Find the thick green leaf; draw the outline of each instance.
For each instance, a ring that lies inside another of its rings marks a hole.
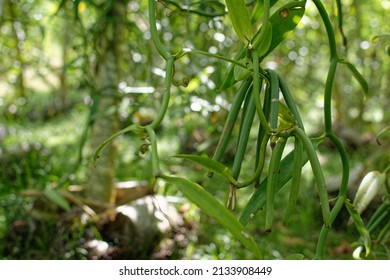
[[[67,211],[70,211],[71,209],[71,208],[67,200],[66,200],[59,194],[57,190],[49,188],[44,190],[43,193],[49,200],[58,206],[62,208]]]
[[[352,63],[349,62],[344,60],[339,60],[339,62],[346,65],[353,75],[356,80],[357,80],[364,91],[366,95],[367,95],[369,88],[368,89],[368,84],[364,77],[363,76]]]
[[[251,75],[251,71],[249,69],[241,67],[242,66],[236,65],[234,67],[234,79],[237,81],[245,80],[246,79]],[[247,66],[247,67],[252,68],[252,61],[250,58],[246,57],[238,61],[240,62],[240,63]]]
[[[260,185],[253,194],[246,206],[243,210],[239,219],[242,224],[245,225],[256,215],[258,211],[260,211],[266,202],[266,196],[267,176],[260,184]],[[280,166],[280,172],[277,184],[275,188],[275,193],[281,189],[291,178],[293,173],[294,155],[294,151],[292,151],[281,161]],[[308,160],[308,156],[304,152],[302,160],[302,166],[306,164]]]
[[[295,29],[304,14],[306,1],[292,1],[279,8],[270,18],[270,22],[272,26],[272,38],[270,46],[268,50],[261,58],[265,57],[275,49],[287,36],[291,31]]]
[[[208,192],[199,185],[184,178],[167,176],[163,176],[163,179],[170,183],[175,185],[188,199],[199,207],[203,211],[210,216],[214,218],[223,226],[231,232],[237,240],[241,242],[244,246],[254,253],[256,257],[262,259],[262,254],[257,244],[254,239],[245,228],[230,211],[217,200]]]
[[[226,0],[227,9],[234,29],[237,35],[244,44],[246,44],[250,42],[252,38],[252,30],[249,13],[246,7],[245,0]]]
[[[251,23],[254,24],[259,21],[262,17],[264,12],[264,0],[260,0],[259,2],[258,0],[252,12],[251,19]],[[279,0],[270,0],[270,7],[271,7]]]
[[[254,40],[253,47],[255,49],[258,51],[259,57],[263,56],[268,50],[271,44],[272,40],[272,26],[269,20],[268,22],[267,20],[266,29],[262,39],[260,39],[260,36]]]
[[[232,65],[229,70],[229,71],[220,88],[219,87],[219,91],[232,87],[237,81],[234,76],[234,70],[236,65]],[[240,53],[237,54],[235,58],[236,61],[240,61],[241,59],[245,58],[247,52],[246,48],[243,48]]]
[[[365,247],[366,257],[369,255],[371,248],[371,239],[370,234],[366,227],[365,227],[364,223],[361,218],[355,205],[349,202],[351,201],[347,200],[346,199],[345,204],[347,209],[352,218],[361,237],[363,241],[364,247]]]
[[[102,143],[96,150],[94,154],[94,164],[96,164],[96,162],[102,152],[109,143],[119,136],[128,132],[133,132],[137,134],[144,132],[144,128],[138,125],[134,124],[131,125],[120,131],[111,136]]]
[[[232,175],[230,169],[221,163],[213,159],[209,158],[205,156],[190,155],[184,154],[180,154],[173,157],[180,158],[181,158],[189,160],[201,165],[202,166],[212,172],[215,173],[219,174],[225,177],[231,182],[234,184],[237,184],[237,182]]]
[[[277,104],[278,104],[278,117],[281,123],[285,123],[289,125],[291,127],[295,125],[296,125],[297,122],[294,116],[289,108],[285,105],[279,101]]]
[[[306,1],[291,1],[280,8],[271,16],[269,21],[272,27],[271,35],[271,41],[268,48],[265,53],[260,56],[261,61],[262,60],[277,47],[298,24],[300,21],[305,11],[305,7]],[[230,69],[224,81],[219,90],[223,90],[229,88],[234,85],[237,81],[234,77],[234,64]],[[246,56],[247,52],[246,48],[243,48],[234,59],[238,61]],[[254,40],[255,42],[260,33],[261,27],[254,36]],[[268,42],[265,39],[264,43]]]

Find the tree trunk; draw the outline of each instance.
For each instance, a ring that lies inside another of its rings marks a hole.
[[[20,34],[24,34],[22,22],[21,24],[20,19],[17,14],[17,6],[10,1],[7,1],[9,11],[11,19],[12,29],[12,35],[14,40],[16,55],[16,61],[20,62],[17,68],[17,79],[15,88],[17,97],[26,97],[25,82],[25,71],[26,65],[23,56],[23,47],[25,38],[24,37],[25,35]]]
[[[97,102],[97,117],[92,127],[91,138],[92,151],[94,152],[101,143],[113,134],[119,130],[119,122],[116,108],[118,104],[117,88],[120,78],[119,60],[121,57],[120,52],[123,41],[122,29],[126,20],[126,0],[122,1],[116,1],[112,4],[108,5],[109,10],[105,10],[104,14],[98,19],[103,25],[100,30],[95,34],[98,36],[96,44],[98,56],[96,82],[96,90],[99,96],[98,99],[93,101]],[[102,153],[95,166],[91,163],[89,169],[89,176],[86,185],[85,193],[88,200],[92,200],[104,203],[109,203],[114,201],[114,183],[116,164],[116,150],[115,143],[110,143]]]

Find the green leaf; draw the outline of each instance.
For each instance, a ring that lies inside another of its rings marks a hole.
[[[250,42],[252,38],[252,30],[249,13],[246,7],[245,0],[226,0],[227,9],[234,29],[237,35],[244,44],[246,44]]]
[[[197,1],[193,3],[190,4],[190,8],[188,11],[192,13],[195,13],[202,16],[212,17],[223,16],[225,13],[225,5],[221,3],[217,0],[204,0],[202,1]],[[173,1],[168,1],[171,2],[175,2]]]
[[[188,199],[199,207],[204,212],[218,221],[223,226],[231,232],[237,240],[241,242],[244,246],[254,253],[256,257],[262,259],[262,252],[253,238],[242,224],[238,221],[236,217],[208,192],[199,185],[184,178],[167,176],[163,176],[163,179],[170,183],[175,185]]]
[[[52,202],[58,206],[62,208],[66,211],[70,211],[71,209],[71,208],[67,200],[66,200],[59,194],[57,190],[49,188],[43,191],[44,196],[50,200]]]
[[[295,125],[296,125],[297,122],[294,116],[288,107],[279,101],[278,104],[278,117],[281,123],[284,123],[291,127]]]
[[[199,164],[210,171],[214,173],[217,173],[225,177],[231,182],[236,185],[238,183],[237,182],[234,178],[229,168],[217,161],[212,159],[205,156],[190,155],[184,154],[180,154],[180,155],[173,156],[177,158],[182,158],[196,163]]]
[[[239,81],[244,80],[250,76],[251,75],[251,71],[249,69],[241,67],[242,66],[236,65],[234,67],[234,77],[235,81]],[[238,62],[251,68],[252,66],[252,61],[250,58],[246,57],[244,58],[239,60]]]
[[[356,80],[357,80],[364,91],[365,93],[365,95],[367,95],[369,88],[368,89],[368,84],[364,77],[363,76],[357,69],[353,64],[347,61],[341,59],[337,62],[339,62],[346,65],[353,75]]]
[[[229,88],[234,85],[237,81],[234,76],[234,70],[236,65],[235,64],[231,66],[228,73],[221,86],[219,89],[219,91]],[[240,53],[237,54],[235,58],[236,61],[240,61],[241,59],[245,58],[247,52],[246,48],[243,48]]]
[[[355,205],[353,204],[347,199],[345,202],[346,207],[353,220],[360,235],[363,241],[364,247],[365,247],[366,257],[368,256],[371,250],[371,239],[370,234],[366,227],[365,227],[364,223],[361,218]]]
[[[306,1],[291,1],[278,9],[270,18],[270,22],[272,26],[272,38],[270,46],[265,54],[260,58],[262,59],[274,50],[287,36],[291,31],[295,29],[304,14]]]
[[[252,12],[251,19],[251,23],[254,24],[262,18],[264,11],[264,0],[262,1],[257,1],[257,2]],[[279,0],[270,0],[270,7],[271,7]]]
[[[272,37],[268,50],[260,56],[261,61],[262,60],[277,47],[298,24],[300,21],[305,11],[305,7],[306,1],[292,1],[279,8],[270,18],[270,23],[272,27],[272,33],[267,35]],[[234,64],[230,69],[224,81],[219,89],[220,91],[229,88],[234,85],[237,81],[234,77]],[[237,55],[234,59],[238,61],[246,56],[247,52],[247,48],[243,48]],[[254,38],[258,37],[261,29],[256,32]],[[268,41],[265,40],[264,43]]]
[[[106,146],[119,136],[128,132],[133,132],[137,134],[140,134],[144,132],[144,128],[138,125],[134,124],[133,124],[114,134],[105,140],[96,150],[94,154],[94,164],[96,164],[96,162],[102,152],[106,147]]]
[[[257,50],[259,55],[259,57],[263,56],[268,50],[271,44],[272,40],[272,26],[270,22],[271,21],[267,21],[267,25],[265,27],[266,29],[263,38],[260,38],[260,36],[256,37],[253,43],[253,48]]]
[[[253,194],[249,201],[243,210],[239,219],[242,224],[245,225],[256,215],[258,211],[262,210],[262,209],[265,204],[266,200],[266,196],[267,176],[260,184],[260,185]],[[280,172],[277,184],[275,187],[275,193],[281,189],[291,178],[293,173],[294,155],[294,151],[292,151],[281,161],[280,166]],[[302,167],[308,162],[308,156],[304,152],[302,160]]]

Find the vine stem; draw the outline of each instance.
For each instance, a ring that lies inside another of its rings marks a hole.
[[[241,63],[234,59],[229,58],[218,54],[209,53],[209,52],[196,49],[183,49],[183,51],[182,52],[177,54],[176,57],[179,58],[185,55],[186,54],[192,53],[201,55],[211,57],[225,61],[233,64],[236,66],[237,66],[241,67],[250,71],[252,70],[251,68]],[[263,79],[269,82],[268,79],[264,73],[259,72],[259,76]]]
[[[156,7],[155,0],[149,0],[148,3],[149,22],[151,35],[152,40],[155,45],[156,48],[161,56],[166,60],[171,56],[162,43],[159,37],[156,22]]]
[[[151,148],[151,153],[152,169],[153,175],[154,177],[158,177],[160,175],[159,160],[157,146],[157,141],[154,129],[150,126],[147,126],[146,128],[147,134],[148,132]]]
[[[170,97],[170,91],[172,83],[172,79],[174,68],[174,64],[175,58],[174,56],[170,56],[167,60],[167,61],[164,86],[162,104],[157,116],[154,120],[150,125],[154,130],[162,121],[167,111],[169,103]]]
[[[332,58],[336,58],[337,56],[337,47],[336,43],[334,30],[331,22],[327,12],[321,0],[312,0],[318,10],[323,22],[327,32],[330,50],[330,57]]]
[[[349,160],[347,151],[333,131],[332,127],[331,110],[332,89],[338,61],[337,49],[334,31],[326,9],[320,0],[312,0],[318,10],[324,24],[328,37],[330,52],[330,61],[331,61],[325,86],[324,101],[324,116],[326,136],[333,142],[338,150],[342,163],[342,179],[340,187],[339,194],[337,201],[331,212],[330,219],[330,223],[332,224],[346,201],[346,191],[349,179]],[[329,229],[323,226],[320,233],[315,256],[316,259],[322,259],[326,240]]]
[[[337,67],[337,56],[336,58],[332,58],[331,61],[326,81],[325,85],[324,100],[324,113],[325,131],[327,135],[332,134],[333,134],[332,121],[332,111],[331,107],[332,97],[332,92],[333,84]]]

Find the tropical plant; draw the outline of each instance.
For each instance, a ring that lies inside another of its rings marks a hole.
[[[156,180],[161,179],[173,184],[189,199],[231,231],[238,240],[258,257],[262,257],[261,250],[244,226],[265,206],[265,230],[271,233],[274,217],[273,213],[276,193],[292,179],[289,202],[286,208],[286,221],[293,210],[299,190],[299,184],[303,165],[309,160],[316,182],[323,221],[323,226],[319,236],[316,258],[322,259],[327,235],[341,208],[345,205],[349,206],[346,193],[350,169],[348,155],[342,143],[333,130],[332,121],[332,88],[337,66],[344,63],[367,93],[368,89],[366,81],[353,64],[341,58],[338,54],[333,26],[326,9],[321,1],[316,0],[312,2],[318,10],[327,32],[330,52],[330,65],[325,85],[323,102],[324,126],[322,135],[311,139],[305,132],[304,124],[293,96],[284,80],[276,71],[263,68],[262,62],[297,26],[305,13],[306,1],[291,1],[281,4],[276,1],[257,1],[250,15],[245,1],[226,1],[228,14],[237,36],[242,42],[243,48],[236,56],[228,57],[201,50],[185,48],[175,53],[170,52],[161,41],[156,24],[156,1],[148,0],[150,30],[152,39],[159,53],[166,62],[164,92],[161,108],[155,120],[148,126],[131,125],[106,140],[95,153],[95,161],[109,142],[123,133],[132,132],[141,135],[146,139],[151,151],[153,171]],[[249,201],[242,211],[238,220],[202,187],[193,181],[180,177],[168,175],[161,172],[155,130],[160,124],[168,109],[175,62],[189,54],[203,55],[227,61],[232,65],[220,90],[224,90],[240,83],[238,88],[217,147],[212,158],[202,155],[181,154],[175,157],[195,162],[208,170],[210,178],[215,173],[224,176],[229,182],[227,188],[229,192],[227,207],[235,211],[238,190],[254,185],[255,189]],[[325,139],[329,139],[337,148],[342,164],[342,180],[335,205],[331,209],[322,168],[315,150]],[[246,155],[249,134],[255,123],[255,117],[259,119],[256,155],[253,175],[245,179],[240,178],[241,167]],[[233,165],[231,169],[221,161],[229,142],[235,125],[240,125]],[[290,138],[294,138],[294,150],[283,158],[283,152]],[[271,148],[267,176],[261,177],[266,160],[268,147]],[[340,29],[342,24],[341,2],[337,1]],[[163,5],[172,5],[177,8],[182,8],[173,1],[158,1]],[[206,6],[220,5],[219,1],[203,1]],[[236,120],[241,111],[241,124]],[[270,8],[279,4],[272,14]]]

